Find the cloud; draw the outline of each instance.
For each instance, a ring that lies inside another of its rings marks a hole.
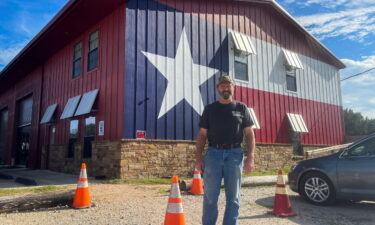
[[[20,51],[25,45],[26,43],[24,42],[22,43],[17,43],[5,48],[0,47],[0,71],[2,70],[4,66],[12,60]]]
[[[317,36],[318,39],[323,40],[330,37],[342,37],[343,39],[347,39],[360,42],[364,42],[365,38],[371,35],[375,35],[375,6],[371,7],[352,9],[348,9],[343,11],[328,13],[323,13],[297,17],[296,19],[304,26],[313,34]]]
[[[370,118],[375,119],[375,111],[374,107],[375,103],[375,69],[367,73],[346,80],[341,82],[342,88],[342,96],[344,108],[349,108],[361,113],[364,116]],[[347,66],[347,68],[341,71],[342,78],[357,74],[370,69],[375,68],[375,55],[370,56],[364,56],[361,60],[341,59]]]
[[[355,0],[357,1],[349,0],[305,0],[307,1],[303,1],[297,2],[297,4],[304,7],[308,7],[312,5],[318,5],[323,7],[326,8],[333,9],[331,8],[346,7],[344,8],[353,7],[367,7],[375,4],[374,0]],[[284,2],[288,4],[296,2],[293,0],[284,0]]]
[[[371,98],[367,101],[370,102],[368,103],[375,104],[375,97]]]

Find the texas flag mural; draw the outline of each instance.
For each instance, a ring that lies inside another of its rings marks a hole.
[[[344,135],[339,70],[342,66],[332,54],[314,38],[295,23],[291,22],[292,18],[273,1],[249,1],[141,0],[130,0],[126,5],[125,60],[125,71],[124,138],[136,138],[137,131],[145,131],[145,139],[180,140],[194,140],[198,129],[199,118],[203,111],[204,106],[217,100],[216,83],[219,76],[229,73],[234,79],[236,84],[234,99],[244,102],[249,107],[249,111],[256,125],[255,134],[257,142],[268,143],[288,143],[297,142],[314,145],[332,145],[342,143]]]
[[[214,101],[218,98],[215,88],[216,79],[223,73],[228,73],[228,32],[226,28],[184,12],[155,1],[140,1],[134,0],[127,3],[126,20],[125,101],[125,138],[134,138],[137,130],[144,130],[148,139],[193,140],[198,130],[199,118],[203,111],[205,105]]]

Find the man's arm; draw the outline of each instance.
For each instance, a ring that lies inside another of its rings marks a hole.
[[[247,173],[251,173],[255,168],[254,160],[255,144],[255,138],[254,134],[253,129],[252,127],[247,127],[245,128],[244,129],[244,133],[246,138],[247,152],[247,157],[244,164],[244,172]]]
[[[195,169],[201,172],[203,171],[204,167],[203,154],[203,150],[206,143],[207,136],[208,130],[204,128],[200,128],[200,129],[197,136],[196,149],[196,164]]]

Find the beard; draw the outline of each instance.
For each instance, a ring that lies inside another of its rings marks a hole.
[[[230,97],[232,96],[232,93],[229,91],[224,91],[220,93],[223,99],[227,100],[231,98]]]

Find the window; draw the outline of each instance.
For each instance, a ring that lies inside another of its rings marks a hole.
[[[94,69],[97,68],[98,64],[98,43],[99,35],[98,31],[94,31],[96,32],[91,33],[89,37],[89,44],[88,61],[87,70],[89,71]]]
[[[69,158],[73,158],[74,156],[74,146],[77,141],[78,138],[79,122],[78,120],[71,120],[70,122],[69,137],[68,152],[67,157]]]
[[[84,146],[83,157],[86,158],[90,158],[92,155],[92,141],[94,140],[95,136],[95,132],[96,118],[94,117],[87,117],[85,120],[85,129]]]
[[[73,61],[73,72],[72,77],[75,78],[80,76],[81,74],[82,55],[82,41],[80,41],[74,46]]]
[[[235,79],[246,81],[248,81],[248,67],[247,56],[242,54],[241,53],[240,51],[236,50],[234,50],[234,67],[235,73],[234,71],[235,76]]]
[[[294,69],[290,69],[292,70],[287,70],[286,73],[286,84],[287,90],[295,92],[297,92],[297,88],[296,75],[296,70]]]
[[[375,156],[375,138],[371,138],[371,139],[365,141],[357,145],[349,150],[348,155],[348,156],[353,157],[362,157]]]

